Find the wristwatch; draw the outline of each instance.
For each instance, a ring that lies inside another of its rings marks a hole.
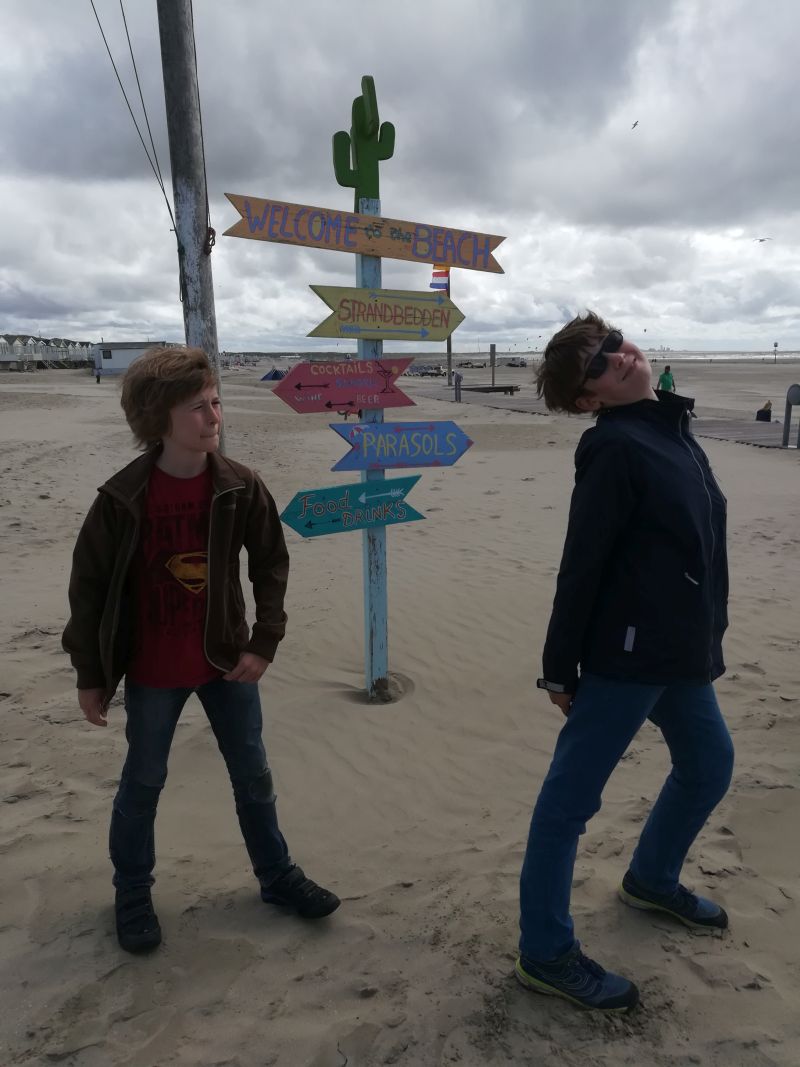
[[[557,693],[565,693],[568,691],[566,686],[562,684],[548,681],[540,677],[536,682],[537,688]]]

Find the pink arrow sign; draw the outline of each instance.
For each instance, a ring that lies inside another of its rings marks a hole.
[[[393,384],[406,369],[414,357],[389,357],[380,359],[300,363],[274,388],[274,393],[297,412],[306,412],[357,411],[361,409],[413,406],[415,402]]]

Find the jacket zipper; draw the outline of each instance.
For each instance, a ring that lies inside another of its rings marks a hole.
[[[203,650],[208,662],[217,669],[227,673],[227,668],[221,666],[213,661],[208,654],[207,643],[207,636],[209,609],[209,594],[211,586],[211,540],[214,510],[214,506],[218,499],[227,493],[234,492],[244,487],[243,485],[237,485],[221,491],[212,497],[209,515],[209,527],[207,543],[206,607],[203,638]]]
[[[713,524],[713,503],[703,469],[689,442],[685,437],[683,431],[683,422],[686,415],[682,415],[678,425],[680,439],[685,445],[700,473],[702,482],[709,506],[709,526],[711,537],[711,571],[713,576],[714,561],[716,556],[716,539]],[[711,644],[713,648],[713,635],[715,620],[715,606],[712,582],[711,597],[711,623],[712,629]],[[709,675],[711,674],[711,648],[710,646],[708,663]]]
[[[138,542],[139,520],[134,515],[134,528],[124,566],[120,576],[119,596],[117,596],[112,623],[110,652],[111,660],[109,664],[110,670],[106,678],[112,678],[114,665],[113,659],[118,627],[119,613],[122,598],[121,594]]]

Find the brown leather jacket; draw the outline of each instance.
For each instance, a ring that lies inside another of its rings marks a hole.
[[[242,651],[252,652],[271,661],[285,632],[286,618],[283,606],[290,561],[275,503],[257,473],[225,456],[209,454],[213,489],[209,526],[207,598],[204,644],[205,657],[215,666],[226,672],[234,668]],[[69,587],[70,616],[61,641],[77,671],[77,688],[104,688],[110,700],[125,672],[132,650],[136,610],[130,567],[136,552],[147,484],[160,449],[156,447],[136,459],[101,486],[76,541]],[[248,577],[254,589],[256,620],[250,633],[239,575],[239,558],[242,547],[248,550]]]

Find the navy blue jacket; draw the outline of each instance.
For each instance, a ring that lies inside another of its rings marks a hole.
[[[658,398],[603,410],[594,426],[582,436],[575,454],[576,473],[567,534],[543,656],[544,678],[575,692],[579,669],[615,679],[661,684],[677,681],[706,683],[724,673],[721,640],[727,625],[726,501],[716,482],[705,454],[689,429],[692,400],[659,391]]]

